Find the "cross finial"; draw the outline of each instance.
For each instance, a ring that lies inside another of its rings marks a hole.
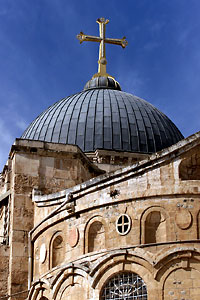
[[[106,26],[109,22],[109,20],[104,18],[100,18],[96,21],[99,25],[99,37],[94,36],[86,35],[82,32],[80,32],[77,36],[81,44],[84,41],[100,42],[99,51],[98,69],[98,73],[96,73],[93,77],[93,78],[101,76],[108,77],[113,77],[106,73],[106,65],[107,63],[105,49],[105,43],[113,44],[122,46],[122,49],[126,47],[128,43],[125,37],[121,39],[106,38],[105,36]]]

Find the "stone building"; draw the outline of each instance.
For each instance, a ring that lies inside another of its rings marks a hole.
[[[175,125],[162,113],[149,103],[135,96],[122,91],[118,82],[106,73],[106,61],[103,48],[108,41],[103,34],[106,21],[99,18],[100,30],[100,37],[85,36],[82,32],[79,36],[80,41],[97,39],[100,43],[99,71],[86,85],[84,90],[61,100],[50,107],[34,120],[20,138],[12,145],[8,161],[1,174],[0,197],[0,299],[57,300],[133,300],[198,300],[200,293],[200,248],[199,244],[200,228],[200,132],[185,139]],[[112,41],[124,47],[127,42],[123,39]]]

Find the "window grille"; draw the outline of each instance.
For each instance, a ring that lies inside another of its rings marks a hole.
[[[146,285],[143,280],[140,276],[134,273],[123,272],[125,273],[120,273],[111,278],[104,287],[101,296],[100,300],[147,300],[147,290]]]

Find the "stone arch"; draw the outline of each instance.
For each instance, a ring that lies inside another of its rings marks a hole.
[[[62,300],[83,299],[87,299],[86,294],[89,289],[89,284],[87,271],[76,267],[74,264],[73,268],[67,267],[69,268],[63,269],[61,273],[60,271],[60,275],[52,284],[53,291],[52,298],[55,300]]]
[[[35,282],[34,281],[33,285],[32,285],[28,295],[27,300],[48,300],[49,298],[49,291],[50,287],[49,286],[49,282],[45,280],[42,281],[40,280]]]
[[[178,268],[170,272],[166,278],[164,282],[163,289],[163,300],[178,299],[199,299],[200,291],[200,282],[199,278],[200,276],[200,272],[197,270],[193,268],[188,267],[186,268]]]
[[[94,290],[95,294],[94,299],[102,300],[101,295],[102,290],[107,282],[114,276],[120,273],[128,272],[136,274],[143,279],[147,287],[148,295],[148,300],[160,299],[160,296],[158,286],[158,281],[154,280],[151,267],[149,263],[144,261],[141,257],[136,257],[132,255],[128,255],[124,253],[118,253],[118,255],[109,256],[105,257],[105,260],[100,263],[90,274],[92,278],[91,279],[91,285]]]
[[[189,157],[182,160],[179,166],[179,178],[182,180],[200,180],[200,156],[199,151],[196,153],[195,153]]]
[[[53,235],[51,240],[50,243],[50,254],[49,259],[50,257],[49,263],[49,267],[50,269],[55,267],[59,265],[64,262],[65,251],[64,250],[64,240],[63,235],[61,231],[58,231]]]
[[[192,246],[181,246],[181,248],[176,245],[173,246],[169,247],[165,251],[161,250],[159,252],[154,258],[154,277],[155,279],[163,284],[167,277],[172,271],[177,269],[180,268],[196,268],[200,271],[200,250]]]
[[[124,271],[113,275],[106,281],[100,292],[100,300],[117,299],[121,298],[133,300],[134,299],[142,299],[147,300],[148,294],[147,288],[146,284],[142,278],[136,273]]]
[[[68,285],[63,284],[63,285],[57,295],[56,300],[66,300],[83,299],[87,299],[86,295],[86,291],[85,290],[84,285],[82,282],[78,282],[78,280],[75,275],[73,284],[69,283],[68,284]],[[82,281],[81,279],[80,281]]]
[[[104,249],[106,248],[106,224],[102,216],[96,216],[89,220],[89,221],[86,226],[85,230],[84,243],[84,253],[86,253],[103,250]]]
[[[143,214],[141,218],[141,243],[143,244],[160,243],[165,242],[168,240],[169,230],[169,226],[168,228],[169,223],[169,219],[167,214],[164,208],[157,206],[149,208],[143,213]]]

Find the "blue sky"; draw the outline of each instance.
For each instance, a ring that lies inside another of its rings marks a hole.
[[[99,17],[109,18],[110,22],[107,26],[106,37],[120,38],[125,35],[129,43],[125,50],[118,46],[108,45],[106,49],[107,57],[107,71],[119,81],[123,90],[136,95],[149,101],[168,116],[177,126],[186,137],[200,130],[200,50],[200,0],[100,0],[0,0],[0,102],[1,106],[0,115],[0,166],[1,170],[6,162],[10,148],[16,137],[20,137],[25,129],[35,117],[52,104],[62,98],[82,90],[85,83],[97,72],[98,44],[86,42],[80,45],[75,36],[81,31],[91,35],[98,35],[98,25],[95,20]]]

